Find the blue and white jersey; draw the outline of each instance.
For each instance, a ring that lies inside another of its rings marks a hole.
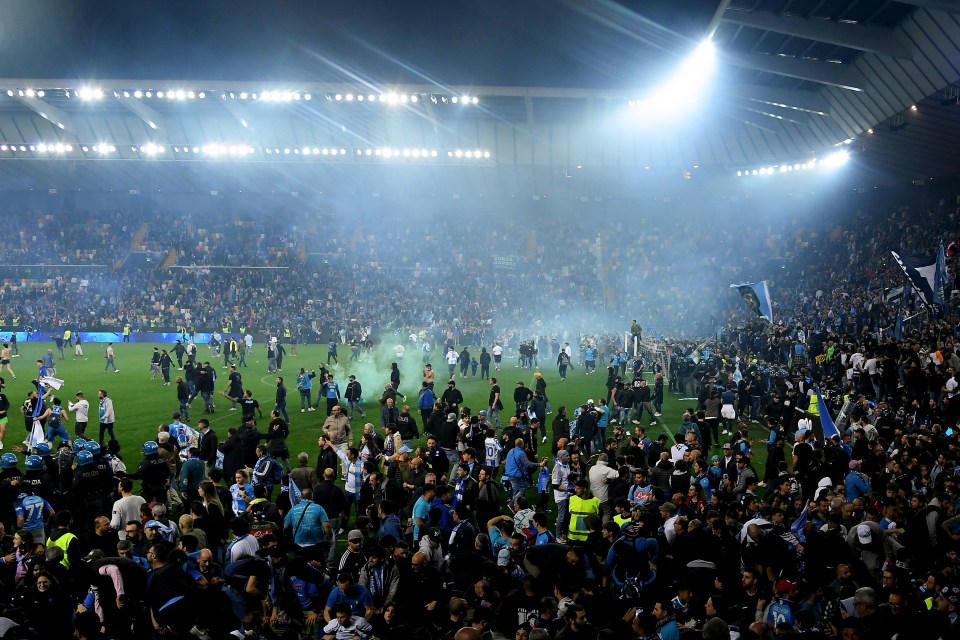
[[[15,508],[17,517],[23,517],[23,530],[34,531],[43,530],[45,522],[45,514],[53,509],[48,502],[41,497],[33,495],[28,495],[19,500]]]
[[[496,469],[500,463],[500,455],[503,449],[503,448],[499,441],[495,438],[487,438],[484,440],[485,456],[485,465]]]

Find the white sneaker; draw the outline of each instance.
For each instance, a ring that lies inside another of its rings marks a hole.
[[[317,410],[315,408],[311,407],[307,409],[309,410],[307,411],[311,411],[310,412]]]
[[[661,417],[662,414],[658,412],[658,413],[653,414],[656,416],[654,417]]]
[[[238,410],[234,407],[231,407],[230,410],[231,411],[235,411]]]
[[[758,482],[758,487],[766,487],[768,483],[760,481],[762,482]]]
[[[305,409],[301,409],[301,412],[305,412],[306,410]]]
[[[546,436],[543,436],[541,442],[541,443],[545,443],[547,440]]]
[[[651,421],[650,426],[654,426],[657,425],[657,421],[655,420],[653,421]]]

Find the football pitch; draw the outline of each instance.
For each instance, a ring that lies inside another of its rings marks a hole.
[[[170,344],[115,342],[117,373],[105,370],[104,343],[85,343],[82,357],[75,356],[72,348],[65,348],[65,358],[56,358],[56,375],[65,385],[55,393],[66,407],[80,390],[91,404],[87,438],[97,438],[97,391],[104,388],[113,400],[116,418],[115,430],[126,466],[133,471],[141,459],[141,444],[156,437],[158,425],[170,423],[179,406],[176,395],[176,358],[170,372],[172,384],[164,386],[162,376],[150,374],[150,361],[153,347],[172,349]],[[260,403],[265,418],[256,421],[263,428],[274,405],[277,375],[284,377],[291,434],[287,441],[293,465],[299,452],[305,451],[314,465],[318,453],[317,440],[326,413],[324,401],[314,412],[302,412],[295,380],[301,367],[309,371],[327,362],[327,345],[297,345],[297,355],[291,355],[289,345],[279,373],[268,373],[264,346],[256,343],[245,367],[239,367],[244,385]],[[605,397],[606,368],[599,363],[596,373],[588,376],[581,365],[569,370],[566,382],[561,381],[553,358],[540,362],[540,368],[524,369],[505,354],[499,371],[491,369],[491,376],[498,378],[504,407],[501,420],[506,423],[514,408],[513,391],[518,381],[532,389],[535,385],[534,372],[540,371],[547,383],[547,394],[554,414],[547,416],[547,432],[558,407],[566,406],[569,417],[578,405]],[[356,375],[364,389],[363,408],[368,418],[355,417],[351,426],[357,443],[365,422],[373,423],[380,434],[378,397],[390,379],[390,363],[398,361],[390,348],[368,355],[358,362],[350,360],[349,345],[338,345],[338,363],[329,366],[343,394],[350,374]],[[3,371],[10,407],[3,451],[12,451],[27,438],[20,407],[32,388],[37,372],[36,361],[49,349],[57,350],[52,342],[20,342],[20,357],[10,360],[17,379]],[[190,407],[190,425],[195,427],[199,418],[208,418],[221,443],[225,440],[228,428],[241,426],[240,411],[230,411],[230,402],[218,392],[226,390],[228,369],[223,368],[223,356],[214,357],[207,345],[198,345],[197,362],[209,361],[217,373],[214,415],[203,415],[203,399],[198,397]],[[667,390],[661,416],[655,425],[644,425],[651,439],[667,433],[671,445],[685,409],[696,405],[695,400],[683,400]],[[399,359],[402,374],[400,392],[406,395],[411,411],[424,433],[416,405],[423,362],[417,348],[408,347],[404,358]],[[458,366],[455,380],[473,414],[488,407],[489,383],[469,369],[462,379]],[[766,451],[762,443],[767,434],[757,425],[751,425],[751,434],[755,439],[753,467],[762,472]],[[447,367],[435,353],[436,391],[438,396],[446,389]],[[550,457],[549,442],[538,445],[540,457]],[[313,379],[313,399],[316,404],[320,382],[319,377]],[[73,414],[66,428],[73,435]],[[632,434],[637,426],[630,424],[627,428]]]

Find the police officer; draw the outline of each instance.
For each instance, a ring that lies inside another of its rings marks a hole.
[[[80,448],[74,452],[75,462],[73,472],[72,489],[75,502],[74,512],[78,515],[78,522],[82,528],[92,526],[93,518],[106,512],[101,489],[102,480],[94,459],[93,454],[85,450],[82,443]]]
[[[112,468],[108,460],[104,457],[102,449],[97,441],[87,441],[84,446],[84,450],[90,452],[94,459],[94,464],[98,471],[101,482],[101,486],[99,491],[105,504],[112,504],[117,483],[113,473]]]
[[[159,457],[159,447],[156,441],[148,441],[143,444],[142,451],[143,458],[136,472],[126,476],[132,479],[138,479],[142,481],[141,495],[148,503],[155,502],[166,504],[167,498],[167,482],[169,478],[170,472],[167,462]]]
[[[22,476],[18,466],[18,457],[13,453],[4,453],[0,458],[0,520],[8,531],[13,531],[15,520],[15,505],[20,491],[18,484]]]
[[[46,500],[52,504],[56,487],[55,481],[46,468],[42,457],[38,455],[29,455],[25,461],[25,473],[19,484],[24,492],[28,486],[33,494]]]

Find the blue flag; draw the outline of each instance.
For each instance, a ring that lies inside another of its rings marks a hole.
[[[839,436],[840,434],[830,414],[826,404],[820,392],[819,387],[816,388],[817,397],[817,404],[821,422],[824,440],[831,438],[835,435]]]
[[[757,316],[766,318],[769,322],[773,323],[773,313],[771,300],[767,281],[763,280],[755,283],[735,284],[731,284],[730,287],[737,289],[746,304]]]
[[[938,250],[933,289],[933,300],[934,304],[943,305],[945,302],[945,292],[947,271],[946,270],[946,260],[943,240],[941,239]]]
[[[301,499],[302,494],[301,491],[298,487],[294,482],[292,478],[288,477],[288,493],[290,500],[292,506],[296,506]]]

